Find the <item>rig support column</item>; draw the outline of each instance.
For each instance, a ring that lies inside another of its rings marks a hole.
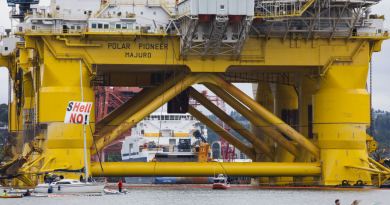
[[[287,85],[276,83],[269,83],[274,97],[274,114],[279,118],[285,121],[286,124],[288,124],[285,120],[289,118],[294,120],[296,116],[293,115],[293,113],[297,113],[298,107],[298,98],[297,94],[292,85]],[[291,153],[287,152],[288,151],[277,143],[275,154],[275,162],[294,162],[295,158]],[[293,177],[271,177],[270,180],[270,184],[275,184],[282,185],[287,184],[293,182]],[[298,125],[289,123],[290,126],[296,129]],[[294,79],[290,79],[290,83],[291,81]],[[292,116],[289,115],[292,114]]]
[[[315,81],[309,77],[310,72],[304,71],[294,73],[294,78],[298,88],[299,98],[299,132],[313,143],[317,144],[318,142],[313,140],[313,135],[312,131],[313,127],[313,110],[312,106],[313,102],[313,95],[317,89],[317,85]],[[318,160],[309,152],[303,148],[300,148],[300,154],[301,156],[299,162],[306,162],[310,163]],[[313,185],[313,182],[318,181],[318,179],[314,180],[313,177],[304,177],[306,178],[299,177],[295,177],[295,183],[301,183],[304,185]]]
[[[80,68],[79,60],[58,60],[49,52],[45,52],[44,61],[41,65],[40,69],[42,70],[40,78],[42,80],[39,95],[39,122],[41,126],[40,131],[44,139],[43,143],[45,148],[42,156],[45,156],[44,163],[51,159],[50,156],[56,156],[55,160],[52,160],[45,168],[45,170],[69,168],[71,170],[77,170],[84,167],[83,126],[79,124],[65,124],[64,121],[65,112],[69,101],[81,101]],[[83,62],[82,64],[82,70],[84,98],[85,102],[94,102],[95,94],[90,84],[89,77],[90,73]],[[87,147],[91,147],[93,141],[91,132],[89,131],[86,134]],[[95,112],[92,111],[90,115],[90,126],[95,130]],[[77,179],[80,177],[75,174],[62,174],[67,178],[72,178]],[[91,159],[89,148],[87,151],[87,159]],[[95,104],[93,103],[92,110],[95,110]],[[86,166],[91,166],[89,162]],[[90,130],[87,126],[86,130]]]
[[[370,172],[359,169],[349,168],[345,166],[365,167],[369,168],[368,164],[359,158],[368,159],[366,140],[366,130],[370,124],[370,96],[368,92],[365,88],[369,66],[370,45],[367,41],[353,62],[347,64],[339,63],[334,63],[322,80],[318,82],[318,89],[315,93],[313,99],[314,118],[313,121],[313,133],[318,139],[320,150],[320,161],[322,164],[322,175],[320,181],[320,185],[336,185],[341,184],[343,180],[347,180],[350,184],[354,184],[359,180],[368,185],[372,185]]]
[[[265,82],[261,82],[257,83],[253,83],[252,86],[254,100],[265,108],[269,111],[273,112],[274,108],[274,99],[270,87],[269,83]],[[260,129],[254,124],[251,121],[250,126],[250,130],[253,134],[264,142],[269,146],[274,148],[275,150],[274,140],[267,135]],[[251,183],[253,185],[269,184],[269,178],[267,177],[258,177],[256,178],[252,178]],[[263,157],[264,155],[256,149],[256,162],[270,162],[275,160],[270,160],[269,158]]]

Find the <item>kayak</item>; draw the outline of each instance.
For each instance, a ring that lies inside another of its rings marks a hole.
[[[0,196],[0,198],[22,198],[22,196]]]
[[[115,190],[107,189],[103,189],[103,191],[105,194],[114,195],[119,195],[124,194],[120,192]]]

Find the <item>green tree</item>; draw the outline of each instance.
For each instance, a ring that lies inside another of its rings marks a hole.
[[[385,155],[388,155],[390,151],[390,114],[388,113],[384,114],[386,115],[378,116],[374,122],[375,134],[375,139],[379,144],[379,153],[383,154],[382,150],[384,149],[386,150]],[[370,129],[368,129],[368,133],[370,133]]]
[[[3,103],[4,104],[0,104],[0,122],[4,122],[8,123],[8,105]]]

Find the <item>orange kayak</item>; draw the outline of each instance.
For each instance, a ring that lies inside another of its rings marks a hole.
[[[0,196],[0,198],[22,198],[22,196],[18,195],[20,196],[14,195],[16,196]]]

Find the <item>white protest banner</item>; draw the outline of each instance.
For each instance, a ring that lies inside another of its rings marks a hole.
[[[64,123],[68,123],[81,124],[89,125],[89,120],[90,122],[89,116],[90,118],[90,113],[92,106],[92,102],[82,102],[70,101],[67,107],[67,109]]]

